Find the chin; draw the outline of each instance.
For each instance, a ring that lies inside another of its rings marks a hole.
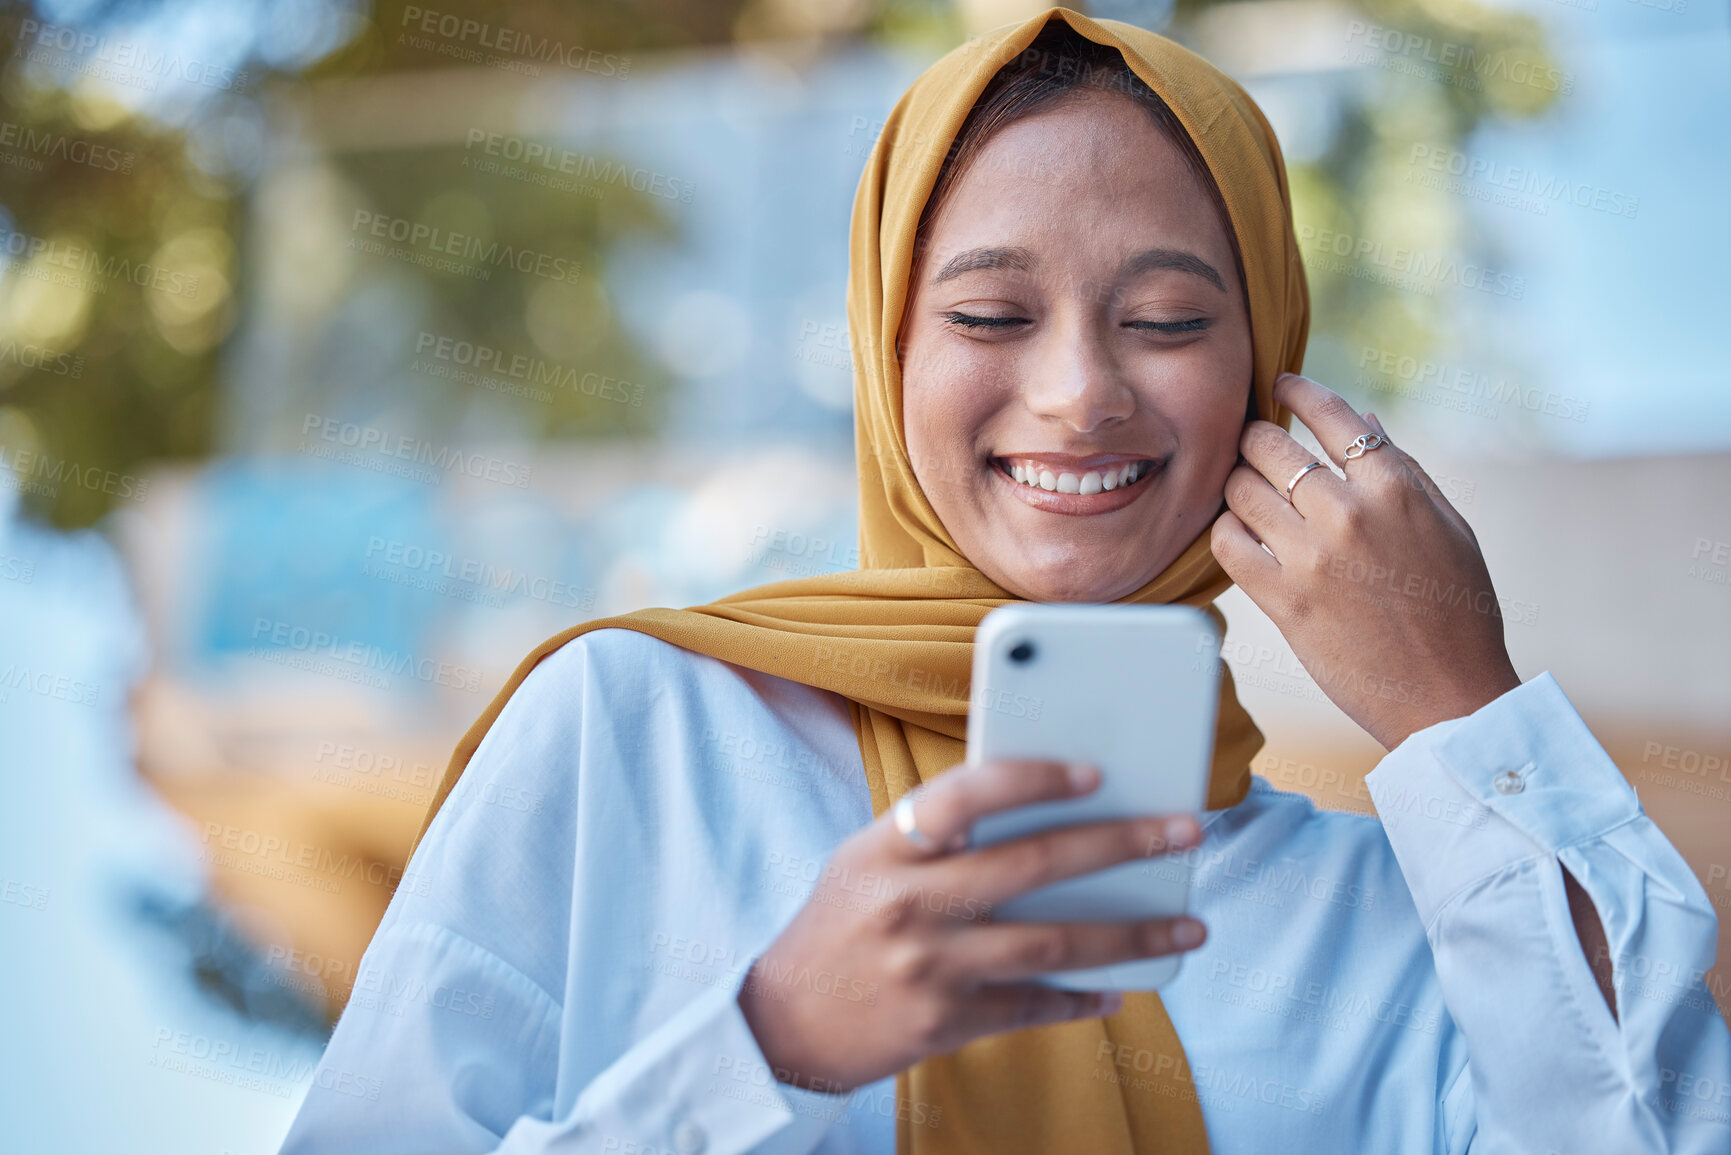
[[[1027,532],[993,539],[994,549],[980,551],[976,565],[995,583],[1026,600],[1059,603],[1111,603],[1135,593],[1160,574],[1202,534],[1208,532],[1212,519],[1177,516],[1175,526],[1168,517],[1157,517],[1152,525],[1142,519],[1113,533],[1100,533],[1101,526],[1088,526],[1089,532],[1050,532],[1060,527],[1048,522],[1037,527],[1045,533]],[[1196,526],[1175,549],[1176,527],[1188,523]],[[1082,519],[1064,518],[1052,521],[1074,524]],[[1000,533],[1010,527],[1000,521]]]
[[[1116,573],[1087,573],[1087,563],[1073,559],[1000,575],[988,574],[997,584],[1030,601],[1057,603],[1109,603],[1133,593],[1154,576],[1124,575]]]

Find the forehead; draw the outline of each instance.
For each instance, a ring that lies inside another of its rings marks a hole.
[[[933,248],[979,243],[988,234],[1048,238],[1116,248],[1179,239],[1221,255],[1229,244],[1212,199],[1177,144],[1157,125],[1148,110],[1121,95],[1086,93],[1066,97],[1061,103],[1018,120],[995,132],[966,165],[933,222]]]

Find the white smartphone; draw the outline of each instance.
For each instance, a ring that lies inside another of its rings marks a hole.
[[[1217,659],[1221,642],[1212,618],[1193,607],[1030,604],[1003,606],[985,617],[975,637],[967,748],[968,763],[997,758],[1034,758],[1090,762],[1101,768],[1102,784],[1087,796],[1027,806],[987,816],[974,824],[971,844],[981,846],[1079,822],[1201,810],[1207,800],[1218,702]],[[1155,856],[1049,885],[998,905],[993,916],[1008,921],[1119,921],[1176,916],[1186,910],[1191,872],[1180,860]],[[1153,990],[1177,975],[1182,954],[1043,976],[1042,982],[1071,989]]]

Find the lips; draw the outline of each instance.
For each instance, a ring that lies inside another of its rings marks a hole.
[[[1049,512],[1082,515],[1109,512],[1128,505],[1149,487],[1144,483],[1161,469],[1161,460],[1127,454],[1105,454],[1083,457],[1061,454],[1017,453],[992,457],[993,470],[1024,502]]]

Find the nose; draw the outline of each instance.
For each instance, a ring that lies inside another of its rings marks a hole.
[[[1071,431],[1085,435],[1130,418],[1135,406],[1135,395],[1124,378],[1100,325],[1110,323],[1073,315],[1048,326],[1032,354],[1031,372],[1025,377],[1024,401],[1031,412],[1044,419],[1060,422]]]

